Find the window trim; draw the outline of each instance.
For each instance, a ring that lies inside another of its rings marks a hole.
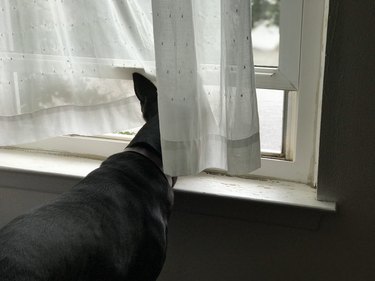
[[[307,1],[303,0],[280,1],[282,11],[297,11],[301,9],[302,15],[293,17],[280,17],[280,32],[289,38],[294,34],[294,39],[288,40],[280,39],[280,59],[279,68],[256,67],[256,87],[293,91],[288,98],[289,109],[287,118],[286,147],[287,160],[270,158],[261,158],[262,167],[249,175],[249,177],[261,177],[305,183],[312,186],[316,185],[318,158],[320,114],[321,104],[326,32],[328,17],[328,0]],[[95,137],[73,136],[57,137],[31,144],[22,145],[18,147],[29,149],[59,151],[68,154],[84,155],[89,158],[103,159],[112,154],[123,150],[129,141],[129,137],[120,135],[107,135]],[[286,62],[290,58],[293,62],[290,67],[286,67]],[[293,29],[285,28],[285,24],[293,24]],[[291,56],[298,46],[297,56]],[[300,21],[300,25],[294,24]]]
[[[316,191],[307,185],[299,183],[288,182],[277,180],[268,180],[246,179],[235,177],[229,177],[203,172],[196,176],[189,176],[179,178],[174,188],[177,193],[194,194],[200,197],[207,196],[214,198],[235,202],[242,201],[281,206],[303,208],[326,212],[336,212],[336,202],[316,201]],[[50,152],[28,151],[18,149],[4,148],[0,150],[0,187],[16,188],[26,190],[53,193],[61,193],[67,191],[81,180],[89,173],[100,166],[102,160],[84,158],[69,155],[51,154]],[[234,187],[229,189],[228,186]]]

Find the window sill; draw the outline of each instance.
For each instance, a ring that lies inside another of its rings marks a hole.
[[[316,190],[306,185],[297,183],[273,180],[246,179],[207,174],[203,174],[192,177],[180,177],[175,187],[175,212],[186,212],[240,219],[256,222],[263,222],[309,229],[318,229],[322,214],[336,211],[336,203],[317,201],[316,196]],[[8,187],[52,193],[60,193],[68,190],[76,183],[94,169],[100,165],[101,161],[87,158],[68,155],[54,154],[15,149],[0,149],[0,187]]]

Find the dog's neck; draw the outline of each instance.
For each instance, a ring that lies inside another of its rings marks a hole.
[[[165,176],[169,182],[170,186],[174,186],[176,179],[164,174],[162,160],[160,137],[159,120],[157,115],[155,115],[141,128],[137,134],[125,149],[125,151],[131,151],[142,155],[151,160],[161,171]]]
[[[175,182],[171,177],[165,174],[163,170],[163,166],[161,158],[154,152],[153,153],[152,149],[148,149],[144,147],[140,146],[137,146],[133,147],[128,147],[123,151],[129,151],[137,153],[142,155],[153,162],[160,170],[163,173],[167,180],[170,186],[173,187]]]

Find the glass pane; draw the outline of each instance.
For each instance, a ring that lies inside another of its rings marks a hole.
[[[279,30],[280,8],[280,0],[252,0],[252,37],[253,43],[254,63],[258,66],[278,66],[279,54],[279,36],[280,38]]]
[[[260,126],[261,149],[262,153],[282,154],[283,134],[283,123],[284,95],[284,91],[278,90],[257,89],[258,107]]]

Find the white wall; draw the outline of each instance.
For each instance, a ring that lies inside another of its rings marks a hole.
[[[35,191],[27,191],[19,189],[10,188],[4,187],[0,187],[0,227],[7,223],[13,218],[27,211],[32,208],[40,205],[48,201],[53,199],[57,196],[56,194],[39,192]]]

